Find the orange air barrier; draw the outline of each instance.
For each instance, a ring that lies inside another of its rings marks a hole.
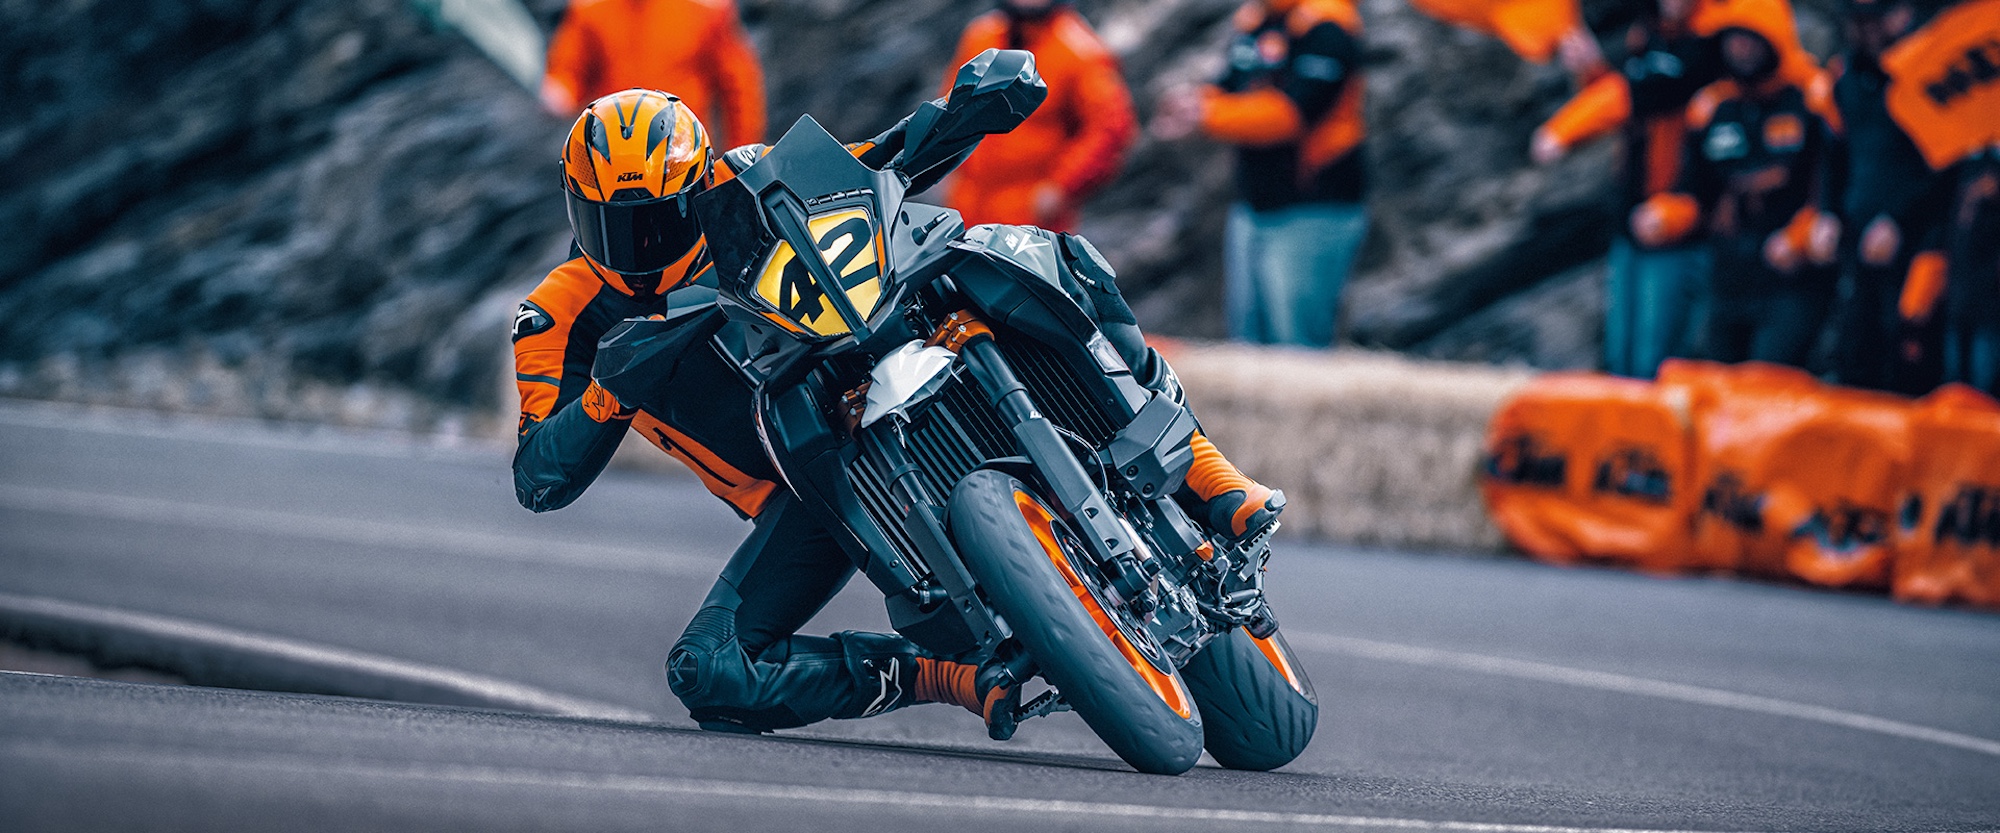
[[[1688,546],[1687,521],[1694,495],[1689,482],[1691,459],[1684,411],[1659,389],[1645,382],[1591,373],[1560,373],[1540,377],[1502,406],[1490,423],[1480,481],[1491,516],[1515,545],[1541,560],[1565,563],[1587,558],[1609,559],[1649,570],[1676,570]]]
[[[1898,556],[1892,578],[1892,592],[1897,600],[1935,604],[1958,601],[2000,610],[2000,403],[1968,386],[1950,385],[1921,400],[1910,415],[1914,451],[1909,487],[1897,531]]]
[[[1910,458],[1906,401],[1896,397],[1824,386],[1802,370],[1752,363],[1729,367],[1698,362],[1673,362],[1661,372],[1661,386],[1686,389],[1694,415],[1695,470],[1700,494],[1692,522],[1693,566],[1799,579],[1832,586],[1880,586],[1886,583],[1895,545],[1888,534]]]

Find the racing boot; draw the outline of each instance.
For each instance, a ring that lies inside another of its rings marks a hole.
[[[1201,502],[1209,528],[1236,544],[1251,539],[1275,523],[1285,504],[1284,493],[1264,486],[1249,478],[1225,458],[1212,442],[1197,430],[1191,441],[1194,460],[1186,477],[1187,486]]]
[[[1000,686],[997,681],[1002,678],[1004,667],[998,662],[976,665],[940,660],[918,656],[916,660],[915,694],[919,702],[932,702],[956,704],[979,716],[986,722],[990,739],[1006,740],[1012,737],[1017,727],[1017,714],[1020,704],[1020,686]]]

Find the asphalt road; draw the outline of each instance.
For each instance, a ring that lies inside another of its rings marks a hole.
[[[1010,743],[987,742],[976,718],[952,707],[926,706],[760,738],[698,733],[666,690],[658,663],[746,526],[689,480],[613,470],[572,508],[538,517],[514,505],[504,449],[438,446],[395,437],[0,404],[0,591],[177,618],[501,679],[655,719],[614,721],[0,672],[0,827],[12,829],[937,829],[1426,829],[1557,833],[1573,829],[1774,830],[1966,830],[2000,828],[2000,615],[1908,608],[1877,598],[1719,580],[1675,579],[1442,554],[1398,554],[1289,543],[1269,573],[1273,601],[1320,694],[1322,725],[1304,757],[1274,774],[1237,773],[1206,765],[1179,779],[1132,774],[1070,714],[1032,721]],[[856,581],[808,629],[882,628],[880,599]]]

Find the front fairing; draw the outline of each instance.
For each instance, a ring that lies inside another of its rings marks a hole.
[[[906,287],[892,269],[885,232],[899,216],[905,187],[898,174],[870,169],[808,116],[803,118],[755,164],[696,198],[696,208],[706,232],[722,295],[728,299],[734,316],[756,319],[823,353],[841,352],[869,340],[887,318],[897,315]]]

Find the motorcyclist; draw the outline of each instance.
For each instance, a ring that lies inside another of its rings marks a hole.
[[[982,716],[996,739],[1009,735],[1018,692],[976,666],[933,659],[899,635],[849,631],[822,637],[796,633],[855,572],[851,560],[779,482],[754,430],[751,390],[716,351],[689,350],[663,383],[674,394],[659,414],[626,407],[590,378],[598,341],[622,318],[667,314],[687,307],[712,267],[687,200],[759,159],[764,148],[749,145],[715,157],[698,118],[668,93],[634,88],[592,102],[572,127],[561,158],[565,200],[578,251],[528,296],[515,315],[514,344],[522,410],[514,469],[518,501],[538,513],[568,505],[599,475],[629,427],[689,467],[707,488],[754,524],[667,658],[668,683],[702,728],[759,732],[805,725],[824,719],[865,717],[921,702],[952,702]],[[1187,487],[1224,534],[1248,538],[1274,522],[1283,499],[1240,473],[1199,435]],[[1145,342],[1100,259],[1069,289],[1087,304],[1137,376],[1156,390],[1179,392],[1171,370]],[[865,164],[880,167],[902,146],[902,125],[849,149]],[[711,306],[703,323],[688,325],[720,327],[722,315]],[[934,176],[912,182],[914,191],[935,183]]]

